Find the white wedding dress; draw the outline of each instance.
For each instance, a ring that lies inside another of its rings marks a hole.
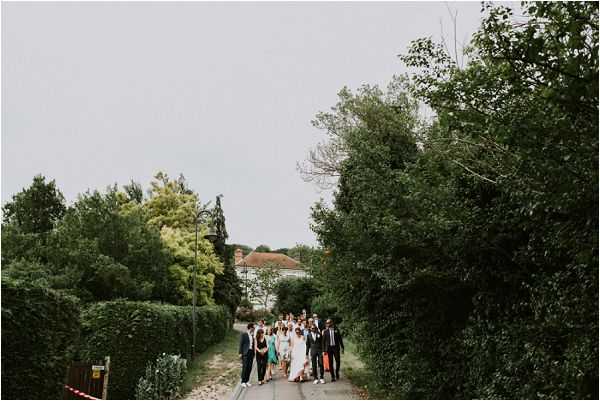
[[[306,344],[303,335],[299,337],[295,335],[293,338],[292,343],[291,364],[289,372],[289,376],[288,380],[293,382],[296,378],[304,376],[303,375],[305,367],[306,353]]]

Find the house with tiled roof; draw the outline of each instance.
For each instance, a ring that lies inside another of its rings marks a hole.
[[[246,280],[253,280],[256,276],[257,271],[267,265],[274,265],[279,266],[280,278],[291,277],[305,277],[307,274],[300,262],[282,253],[260,252],[253,251],[244,257],[242,249],[235,249],[234,260],[235,270],[242,283]]]

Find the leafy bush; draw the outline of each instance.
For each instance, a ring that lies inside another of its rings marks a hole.
[[[145,375],[140,378],[137,385],[135,395],[136,399],[174,399],[179,397],[181,388],[187,368],[186,360],[177,355],[168,355],[164,353],[153,362],[148,363]]]
[[[314,279],[307,277],[288,277],[278,281],[275,288],[275,292],[277,299],[275,306],[275,308],[278,312],[283,313],[291,312],[295,314],[300,313],[303,309],[310,310],[313,298],[317,296],[319,293]]]
[[[82,312],[82,358],[87,359],[101,358],[106,355],[111,355],[111,372],[109,397],[116,399],[131,399],[134,395],[139,378],[144,374],[147,364],[163,353],[178,355],[190,359],[192,350],[192,308],[188,306],[177,306],[142,302],[112,301],[92,305]],[[202,352],[210,345],[222,339],[230,326],[230,316],[225,306],[203,306],[197,308],[197,327],[196,352]]]
[[[79,311],[77,299],[51,290],[9,280],[2,279],[2,356],[2,389],[1,398],[6,399],[61,399],[65,374],[75,350],[79,337]]]
[[[264,319],[268,323],[273,321],[275,317],[269,310],[261,309],[257,309],[255,310],[250,308],[240,307],[236,314],[236,319],[242,322],[256,322],[259,320]]]
[[[564,399],[598,399],[598,2],[524,2],[519,13],[527,18],[515,25],[514,12],[505,6],[483,5],[487,15],[469,45],[468,62],[459,68],[453,56],[427,38],[414,41],[403,61],[420,71],[410,81],[394,80],[386,90],[366,85],[354,93],[344,88],[332,112],[318,114],[315,125],[326,130],[332,140],[313,152],[313,169],[334,166],[337,186],[332,204],[318,203],[313,209],[313,228],[326,252],[322,288],[331,293],[346,321],[352,321],[367,367],[391,397],[441,399]],[[424,125],[418,113],[418,100],[430,105],[436,116]]]
[[[249,309],[253,309],[253,305],[248,298],[244,297],[245,298],[242,298],[240,302],[239,307],[241,307]]]
[[[324,294],[314,298],[311,305],[310,309],[311,313],[316,313],[321,320],[332,319],[335,325],[340,325],[343,320],[341,315],[338,311],[336,303],[328,294]]]

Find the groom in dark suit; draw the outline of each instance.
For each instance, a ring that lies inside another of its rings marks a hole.
[[[306,342],[306,356],[310,355],[312,363],[312,371],[314,379],[313,384],[324,383],[324,378],[323,351],[323,344],[322,337],[317,327],[313,325],[311,328],[311,332],[307,335]],[[318,372],[320,372],[320,377],[318,373]]]
[[[239,352],[241,359],[242,363],[241,382],[242,387],[248,387],[251,385],[249,382],[254,356],[254,324],[250,322],[247,326],[247,332],[241,334],[240,339]]]
[[[340,350],[344,352],[344,346],[342,337],[339,331],[335,328],[331,319],[327,319],[326,323],[326,327],[323,333],[323,342],[325,350],[328,354],[330,371],[332,379],[332,382],[336,382],[336,378],[339,378],[340,362]],[[335,364],[333,363],[335,358]]]

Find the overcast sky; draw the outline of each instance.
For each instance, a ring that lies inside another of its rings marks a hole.
[[[231,242],[285,248],[298,243],[317,243],[309,227],[310,206],[323,195],[314,186],[303,182],[296,170],[296,162],[303,160],[309,148],[325,137],[309,123],[316,113],[335,104],[338,90],[345,85],[353,89],[365,83],[385,84],[394,75],[405,71],[397,57],[413,39],[425,36],[441,37],[440,20],[447,35],[452,29],[448,8],[458,11],[458,39],[467,38],[479,25],[481,3],[104,3],[2,3],[2,204],[27,185],[38,172],[55,180],[70,204],[85,189],[102,189],[115,182],[121,185],[133,178],[147,188],[152,176],[161,169],[176,178],[182,172],[204,202],[221,193]]]

